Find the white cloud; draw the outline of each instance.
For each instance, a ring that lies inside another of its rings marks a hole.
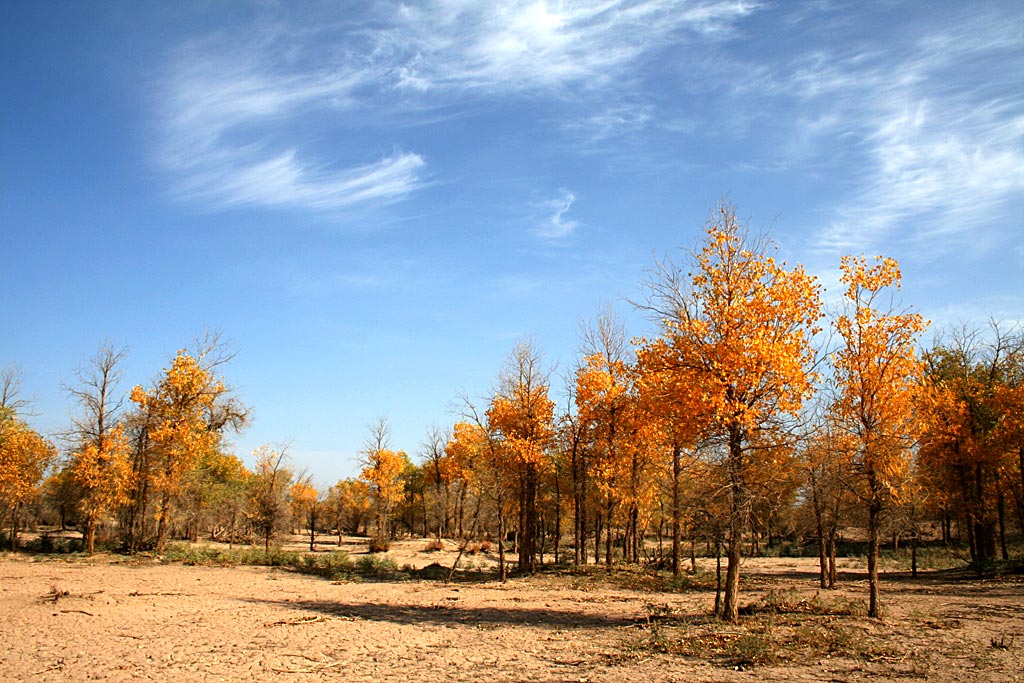
[[[544,202],[541,206],[550,212],[545,221],[535,230],[538,236],[551,239],[559,239],[567,237],[573,232],[578,225],[577,221],[566,218],[566,215],[572,207],[576,199],[575,195],[571,191],[563,189],[558,198]]]
[[[675,0],[609,0],[582,2],[436,0],[414,6],[398,3],[370,5],[374,20],[364,23],[327,20],[314,26],[264,22],[183,44],[170,61],[155,106],[159,113],[159,162],[174,178],[177,196],[224,206],[247,205],[301,207],[314,211],[333,210],[357,204],[401,200],[421,185],[424,159],[413,151],[374,158],[350,149],[325,150],[316,135],[344,133],[357,140],[366,130],[411,113],[472,99],[540,93],[562,97],[592,94],[627,83],[636,61],[690,33],[695,39],[714,40],[729,35],[735,22],[755,10],[757,3],[726,0],[681,4]],[[644,104],[623,104],[621,97],[599,97],[593,106],[599,113],[585,116],[582,125],[596,140],[644,126],[651,114]],[[319,115],[321,128],[305,124]]]
[[[638,58],[679,39],[684,30],[705,38],[728,36],[735,21],[753,12],[760,3],[731,0],[685,4],[674,0],[610,0],[598,2],[506,2],[441,0],[401,13],[402,23],[387,34],[394,46],[403,45],[417,57],[409,67],[419,85],[447,89],[479,89],[520,92],[577,85],[586,88],[599,88],[622,76],[621,69]]]
[[[337,160],[328,155],[302,154],[296,145],[302,137],[295,119],[312,111],[347,107],[355,89],[366,84],[371,74],[354,69],[290,70],[279,64],[267,64],[259,47],[230,48],[217,41],[208,40],[184,47],[172,65],[162,98],[160,162],[177,178],[176,194],[183,198],[208,201],[220,206],[268,206],[297,207],[320,211],[340,209],[357,203],[395,201],[417,188],[425,162],[419,154],[398,151],[373,161],[336,169]]]
[[[773,73],[759,72],[762,90],[769,95],[796,98],[807,113],[791,151],[798,154],[815,145],[826,160],[841,150],[846,163],[860,165],[848,198],[835,208],[833,221],[817,236],[816,247],[824,253],[874,251],[895,238],[913,242],[919,249],[936,251],[979,242],[977,231],[1019,207],[1024,185],[1024,94],[1020,92],[1018,74],[1024,72],[1024,54],[1019,32],[997,17],[978,16],[974,21],[941,30],[922,28],[901,45],[871,46],[839,55],[820,49]]]

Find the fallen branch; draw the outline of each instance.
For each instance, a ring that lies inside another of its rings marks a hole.
[[[60,613],[77,613],[84,614],[90,616],[96,616],[91,613],[84,610],[74,609],[67,609],[65,610],[60,610]]]
[[[286,625],[300,625],[321,622],[329,620],[331,618],[320,615],[315,615],[313,616],[308,616],[300,617],[295,619],[272,622],[265,624],[265,626]]]

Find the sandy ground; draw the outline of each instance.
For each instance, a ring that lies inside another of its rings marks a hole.
[[[849,616],[847,628],[889,645],[879,657],[821,656],[742,669],[698,658],[663,653],[652,647],[651,614],[676,614],[697,623],[712,604],[709,591],[655,592],[636,590],[621,582],[566,575],[496,582],[370,581],[336,582],[279,569],[196,567],[111,556],[68,560],[0,554],[0,680],[9,681],[155,680],[160,681],[482,681],[873,681],[897,678],[936,681],[1024,681],[1024,582],[1019,578],[976,580],[960,574],[934,574],[913,582],[890,574],[882,585],[887,617],[881,621]],[[772,590],[790,590],[813,597],[816,591],[813,560],[748,560],[744,567],[744,605]],[[450,551],[422,553],[423,540],[395,548],[395,563],[422,565],[454,558]],[[850,574],[837,595],[863,600],[864,582]],[[687,633],[685,623],[671,633]]]

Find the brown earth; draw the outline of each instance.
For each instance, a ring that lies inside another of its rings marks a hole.
[[[857,614],[867,588],[848,560],[840,591],[818,592],[813,559],[750,559],[743,564],[743,604],[783,607],[746,617],[738,627],[707,619],[714,592],[704,587],[668,592],[637,572],[542,575],[538,578],[450,583],[398,578],[335,582],[282,569],[255,567],[200,567],[107,555],[69,558],[0,554],[0,680],[9,681],[155,680],[160,681],[480,681],[858,681],[894,679],[991,682],[1024,680],[1024,580],[1019,576],[979,579],[963,572],[926,572],[917,581],[891,571],[883,579],[884,620],[873,620]],[[423,552],[424,540],[397,544],[391,553],[396,564],[421,567],[436,561],[451,564],[454,550]],[[479,554],[469,559],[479,568],[494,561]]]

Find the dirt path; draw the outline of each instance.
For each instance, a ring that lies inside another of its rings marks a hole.
[[[7,555],[0,562],[0,679],[46,681],[124,680],[193,681],[453,681],[859,681],[899,677],[932,681],[1024,681],[1024,584],[1015,581],[979,582],[934,578],[918,582],[888,581],[884,587],[889,610],[884,623],[855,618],[841,628],[887,647],[859,658],[820,656],[794,663],[783,662],[742,670],[661,651],[656,639],[664,636],[651,614],[685,615],[666,632],[674,639],[696,632],[711,599],[707,592],[641,592],[608,583],[565,578],[451,585],[418,581],[336,583],[272,568],[216,568],[146,563],[131,565],[119,559],[33,561],[28,557]],[[745,604],[774,589],[814,597],[814,583],[776,574],[779,562],[747,563]],[[861,585],[851,584],[841,594],[860,600]],[[814,565],[787,568],[808,575]]]

